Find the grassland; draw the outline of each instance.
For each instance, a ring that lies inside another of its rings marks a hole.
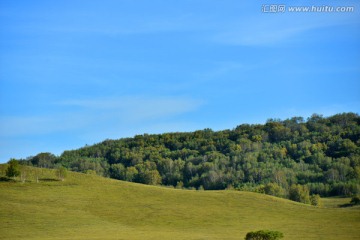
[[[50,181],[56,178],[54,170],[36,170],[41,172],[42,179],[37,184],[33,174],[28,174],[28,182],[0,182],[0,239],[243,239],[247,232],[262,229],[278,230],[284,233],[286,239],[360,239],[360,208],[356,207],[340,208],[336,206],[349,202],[349,199],[324,199],[324,208],[318,208],[260,194],[246,192],[228,191],[201,191],[181,190],[123,182],[91,175],[76,173],[69,173],[65,181]]]

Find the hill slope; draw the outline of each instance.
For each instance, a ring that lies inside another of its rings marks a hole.
[[[264,195],[246,192],[226,191],[196,191],[171,189],[125,182],[77,173],[69,173],[65,181],[51,181],[51,175],[55,177],[53,170],[43,169],[49,176],[38,183],[34,181],[24,183],[0,182],[0,239],[243,239],[247,232],[262,229],[278,230],[284,233],[286,239],[354,239],[360,235],[360,213],[359,208],[318,208]]]
[[[279,190],[277,196],[288,197],[290,188],[294,183],[306,186],[312,194],[319,194],[323,197],[328,196],[351,196],[360,192],[360,115],[352,113],[345,113],[326,118],[315,114],[306,121],[300,117],[296,117],[282,121],[270,119],[265,125],[253,125],[243,124],[231,130],[215,131],[208,129],[186,133],[146,134],[124,139],[114,140],[107,140],[101,143],[70,151],[66,151],[58,157],[50,153],[40,153],[36,156],[21,160],[22,164],[34,166],[51,168],[59,166],[63,166],[73,171],[82,172],[95,172],[100,175],[126,181],[157,185],[180,186],[191,189],[223,190],[229,187],[243,190],[254,191],[258,188],[269,183],[274,183]]]

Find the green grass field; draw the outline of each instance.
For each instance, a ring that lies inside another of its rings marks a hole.
[[[349,199],[336,198],[324,199],[324,208],[319,208],[269,196],[254,193],[233,191],[203,191],[181,190],[123,182],[91,175],[76,173],[69,173],[65,181],[49,181],[56,175],[53,170],[43,169],[41,173],[44,180],[40,179],[39,184],[35,181],[32,174],[28,174],[30,181],[24,183],[16,182],[0,182],[0,239],[244,239],[247,232],[264,229],[277,230],[284,233],[286,239],[360,239],[360,207],[337,208],[339,204],[349,203]]]

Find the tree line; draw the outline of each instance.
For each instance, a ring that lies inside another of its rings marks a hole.
[[[304,202],[316,202],[317,196],[351,196],[359,193],[360,189],[360,118],[358,114],[352,113],[344,113],[326,117],[315,114],[305,120],[301,117],[294,117],[286,120],[270,119],[264,124],[242,124],[231,130],[215,131],[207,129],[191,132],[179,132],[159,134],[146,134],[115,140],[106,140],[100,143],[75,150],[65,151],[59,156],[48,153],[43,153],[23,159],[18,160],[21,164],[47,168],[54,168],[62,166],[70,170],[114,178],[131,182],[191,189],[219,190],[228,188],[260,192]]]
[[[38,168],[30,167],[24,164],[20,165],[16,159],[12,159],[5,165],[0,165],[0,181],[19,181],[23,183],[28,182],[35,182],[39,183],[39,181],[50,181],[59,180],[63,181],[67,175],[67,169],[59,164],[55,171],[43,171],[43,168]]]

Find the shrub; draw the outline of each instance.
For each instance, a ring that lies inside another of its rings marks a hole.
[[[275,183],[269,183],[264,186],[264,192],[269,195],[272,195],[277,197],[281,197],[285,196],[285,191],[282,187]]]
[[[320,195],[316,194],[315,195],[311,195],[310,197],[310,201],[311,205],[321,207],[322,205],[322,203]]]
[[[245,240],[275,240],[280,239],[284,237],[283,233],[282,233],[278,231],[262,230],[258,230],[260,231],[250,232],[246,234]]]
[[[352,197],[352,198],[350,202],[350,204],[355,205],[360,205],[360,197],[359,196],[356,196]]]
[[[59,180],[64,181],[64,180],[67,175],[67,169],[64,167],[62,166],[57,169],[57,173],[59,178]]]
[[[299,185],[300,184],[296,185],[294,184],[290,187],[289,192],[289,199],[295,201],[307,204],[310,203],[309,188],[308,190],[307,186]]]
[[[15,177],[20,175],[20,172],[19,165],[18,161],[17,161],[13,159],[12,159],[7,163],[9,164],[7,169],[6,170],[6,176],[10,178],[14,178],[15,180]]]

